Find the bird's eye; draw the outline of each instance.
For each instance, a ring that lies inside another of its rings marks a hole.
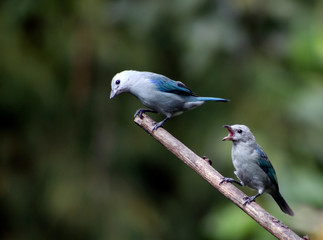
[[[116,80],[115,83],[115,84],[119,85],[120,84],[120,80]]]
[[[240,128],[237,132],[240,134],[243,132]]]

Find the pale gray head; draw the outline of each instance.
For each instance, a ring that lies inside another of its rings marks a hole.
[[[138,74],[138,72],[133,70],[126,70],[119,73],[114,76],[111,82],[111,88],[110,99],[120,94],[125,92],[129,92],[129,89],[134,76]]]
[[[234,142],[242,142],[255,141],[255,138],[250,130],[247,126],[235,124],[230,126],[228,125],[223,126],[229,131],[229,135],[225,137],[222,139],[223,141],[228,140],[230,140]]]

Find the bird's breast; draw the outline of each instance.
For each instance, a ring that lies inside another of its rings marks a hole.
[[[267,175],[260,167],[258,163],[258,156],[256,152],[251,148],[245,147],[237,147],[232,149],[232,156],[233,164],[236,170],[235,172],[238,178],[246,185],[254,189],[260,189],[265,190],[268,186],[270,181]]]

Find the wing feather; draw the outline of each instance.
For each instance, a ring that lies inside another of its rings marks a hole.
[[[172,80],[166,77],[161,75],[157,75],[150,78],[151,81],[156,84],[157,87],[160,91],[172,93],[180,95],[192,96],[196,96],[192,91],[181,82]]]

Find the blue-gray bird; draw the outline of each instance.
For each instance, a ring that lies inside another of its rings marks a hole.
[[[283,212],[292,216],[294,215],[292,210],[279,192],[279,188],[275,171],[264,150],[258,145],[254,136],[247,126],[243,125],[234,125],[230,126],[226,125],[224,127],[229,131],[229,135],[223,138],[222,141],[229,140],[233,141],[232,154],[232,159],[235,170],[234,173],[240,181],[238,181],[232,178],[223,178],[220,184],[224,182],[233,182],[243,186],[247,186],[253,189],[258,190],[257,194],[251,197],[246,197],[245,199],[244,205],[253,201],[264,192],[269,193],[277,203]]]
[[[160,122],[154,125],[153,130],[154,130],[161,126],[169,119],[173,116],[178,115],[187,110],[192,109],[201,105],[206,101],[228,102],[228,99],[209,97],[200,97],[196,95],[181,82],[172,80],[160,74],[130,70],[126,70],[119,73],[114,76],[111,83],[111,89],[110,99],[121,93],[128,92],[137,97],[148,109],[140,109],[135,113],[134,117],[138,115],[141,117],[143,112],[156,112],[164,114],[166,118]]]

